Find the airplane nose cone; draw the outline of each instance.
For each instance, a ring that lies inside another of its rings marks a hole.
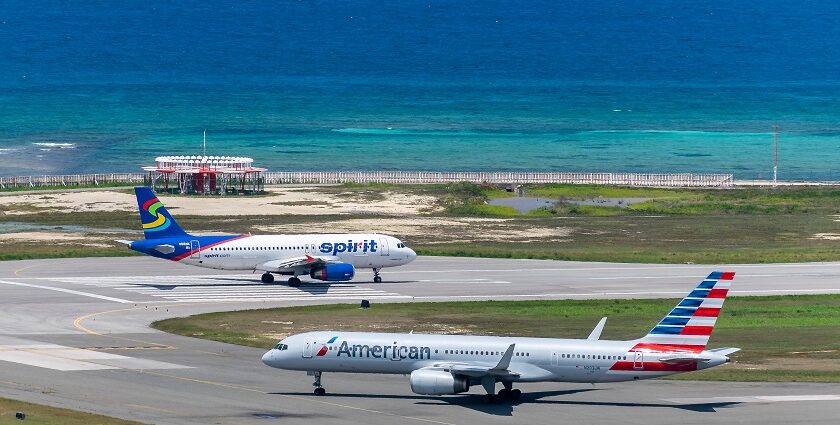
[[[408,251],[407,258],[408,262],[414,261],[415,260],[417,256],[416,252],[412,249],[409,248]]]
[[[273,356],[273,350],[271,350],[267,352],[262,356],[262,362],[268,366],[272,366]]]

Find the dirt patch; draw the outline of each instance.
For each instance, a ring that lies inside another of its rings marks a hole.
[[[33,232],[26,232],[4,233],[0,234],[0,245],[14,244],[22,242],[48,242],[52,245],[77,245],[93,247],[106,248],[114,246],[113,244],[103,243],[103,238],[87,235],[75,233],[47,232],[31,231]]]
[[[840,234],[836,233],[817,233],[807,239],[816,240],[840,240]]]

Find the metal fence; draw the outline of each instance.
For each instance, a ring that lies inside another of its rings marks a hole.
[[[372,172],[267,172],[262,174],[266,185],[279,184],[330,184],[351,182],[356,183],[409,183],[418,184],[464,182],[495,184],[559,183],[570,184],[595,184],[651,187],[733,187],[733,174],[701,174],[679,173],[648,174],[640,173],[585,173],[563,172],[448,172],[396,171],[374,171]]]
[[[563,172],[435,172],[413,171],[342,171],[338,172],[262,172],[265,185],[290,184],[333,184],[350,182],[355,183],[404,183],[419,184],[465,182],[493,184],[533,184],[548,183],[617,185],[647,187],[730,187],[734,185],[733,175],[726,174],[662,173],[658,174],[642,173],[585,173]],[[0,177],[0,188],[18,187],[75,186],[126,183],[143,184],[144,175],[140,173],[110,173],[105,174],[17,176],[9,177]]]

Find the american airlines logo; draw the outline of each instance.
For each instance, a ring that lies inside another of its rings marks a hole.
[[[359,242],[355,242],[351,239],[346,242],[337,242],[333,243],[327,242],[321,244],[319,248],[320,252],[325,253],[330,253],[333,255],[337,255],[338,253],[351,252],[376,253],[378,245],[374,240],[364,240]]]
[[[348,357],[358,358],[362,357],[369,358],[380,358],[396,360],[403,359],[430,359],[431,355],[430,347],[397,345],[360,345],[362,344],[351,345],[347,342],[343,340],[337,351],[337,357],[347,356]],[[326,355],[327,350],[322,349]],[[317,355],[321,356],[320,351]],[[330,340],[334,341],[336,337]]]

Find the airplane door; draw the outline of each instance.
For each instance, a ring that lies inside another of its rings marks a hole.
[[[192,240],[190,241],[190,245],[191,253],[190,258],[194,259],[198,259],[200,256],[200,244],[198,240]]]
[[[311,254],[311,250],[310,246],[315,246],[313,245],[307,244],[303,247],[305,247],[305,253],[308,254],[306,255]]]
[[[551,360],[551,364],[554,365],[558,365],[558,356],[556,352],[553,352],[552,355]]]
[[[388,239],[382,238],[380,240],[380,251],[382,256],[389,256],[389,248],[387,240]]]
[[[305,342],[303,349],[302,357],[305,358],[311,358],[312,356],[313,347],[315,343],[311,338],[307,338],[306,337]]]
[[[644,368],[643,359],[643,352],[639,351],[635,351],[637,352],[634,352],[634,359],[633,368],[639,370],[643,369]]]

